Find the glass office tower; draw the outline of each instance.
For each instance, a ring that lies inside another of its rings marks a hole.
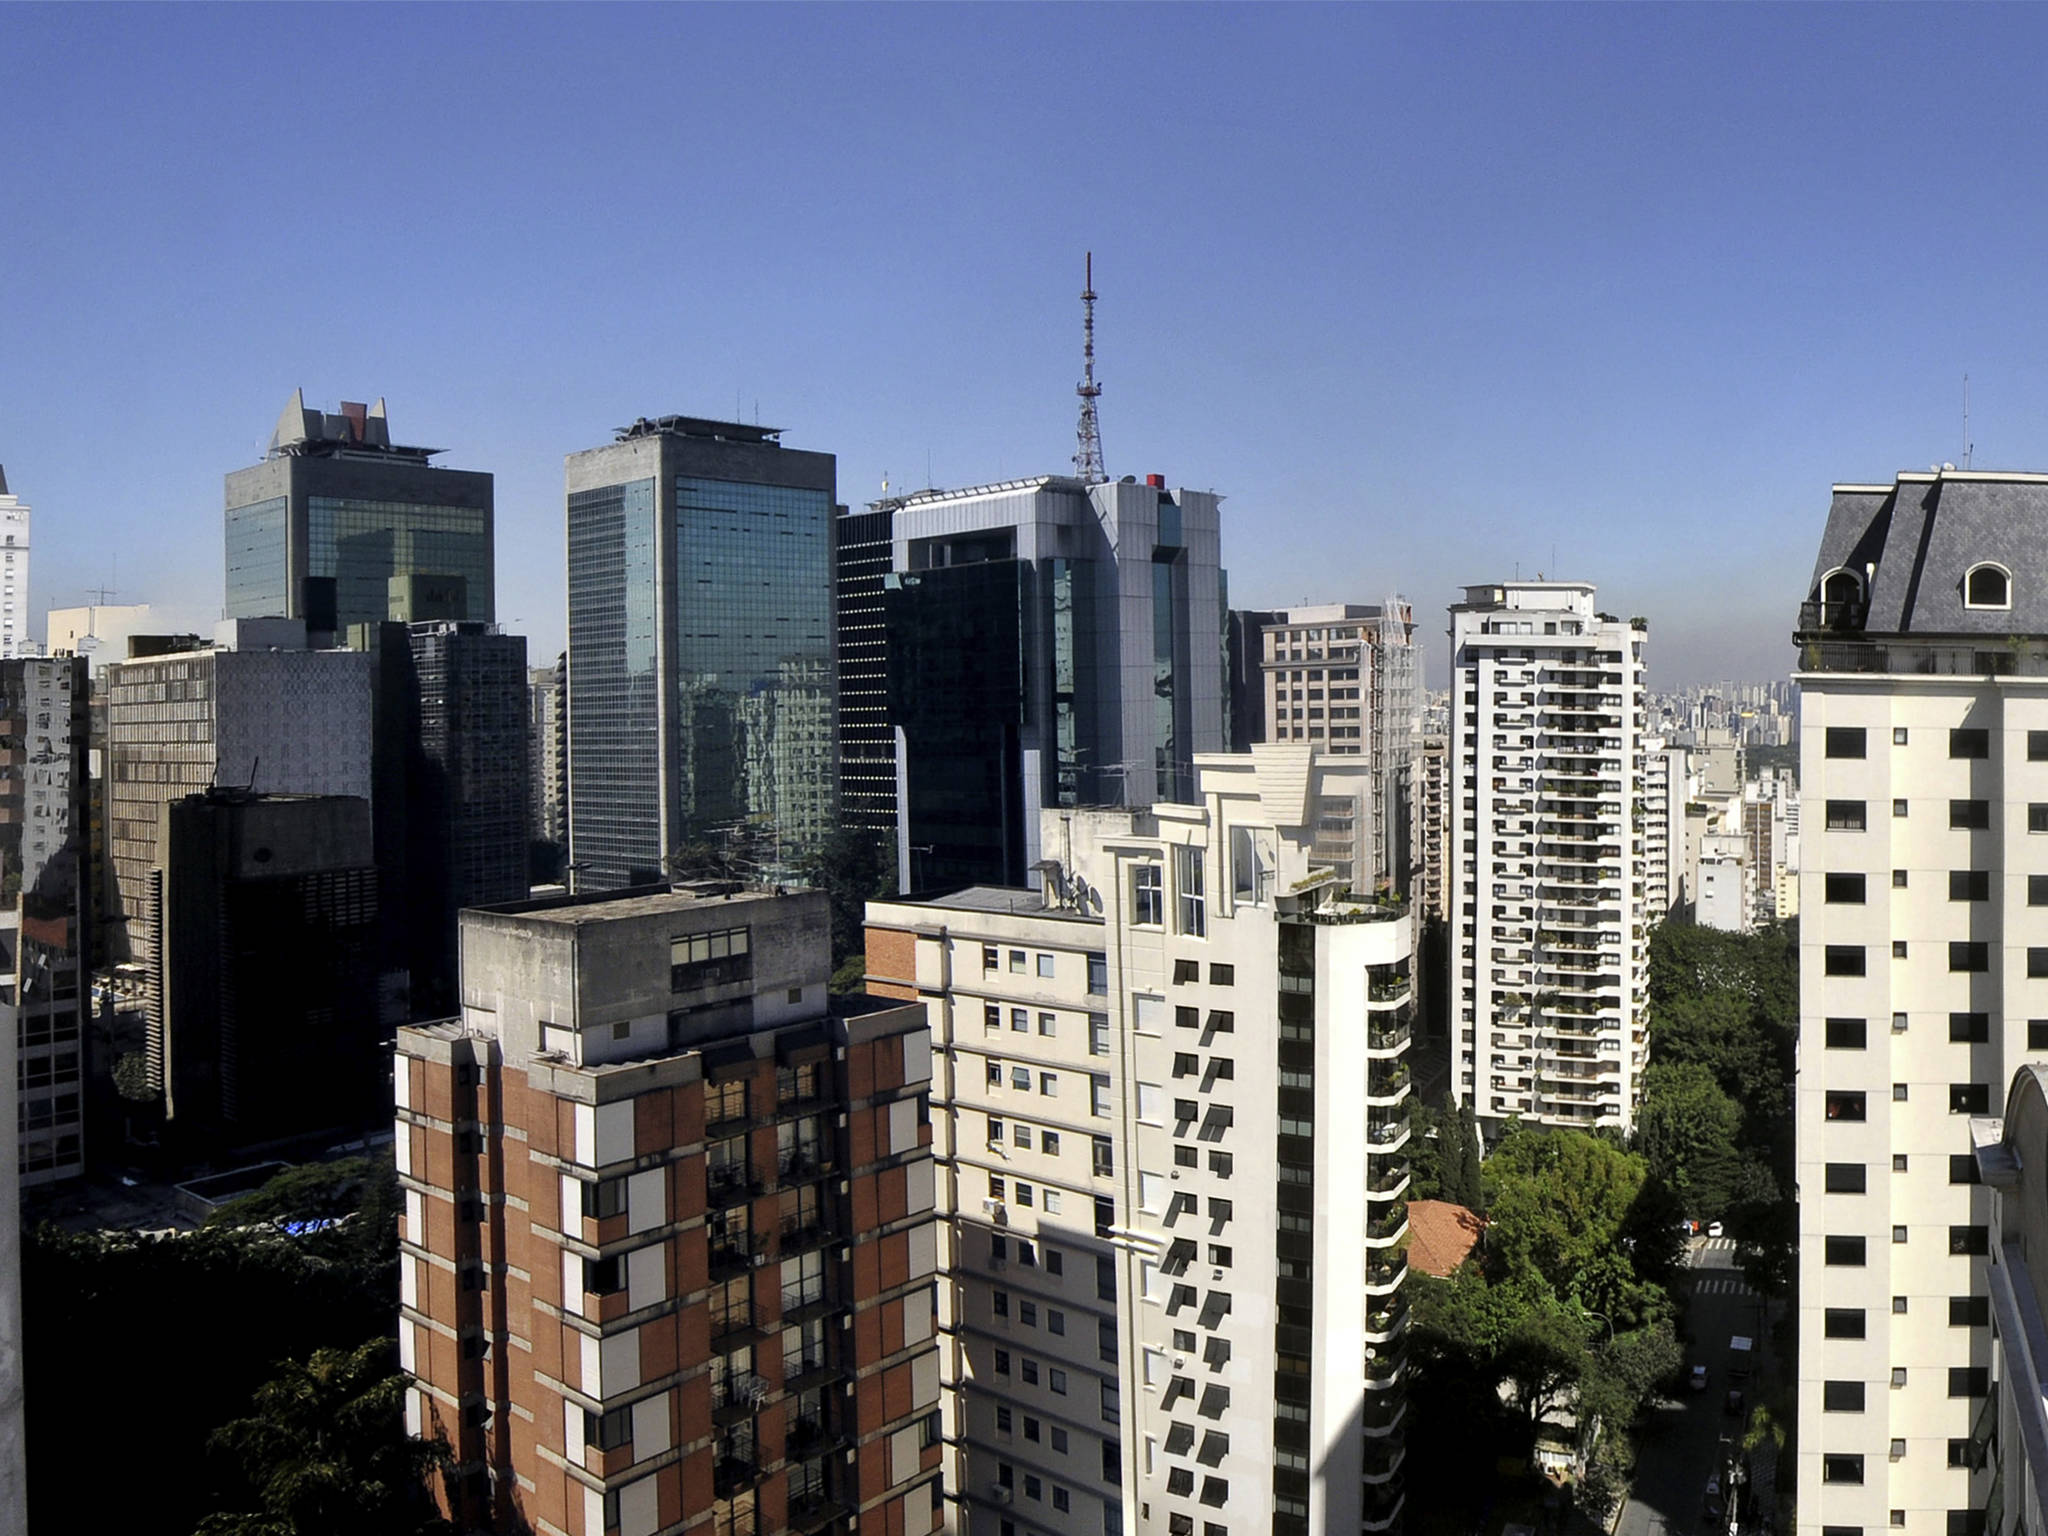
[[[637,421],[612,444],[571,456],[568,464],[570,861],[579,889],[598,889],[718,868],[770,879],[792,876],[833,825],[836,768],[832,593],[836,463],[832,455],[784,449],[777,429],[680,417]]]
[[[429,461],[438,450],[391,444],[382,401],[371,408],[348,401],[333,415],[309,410],[295,391],[261,463],[226,476],[226,572],[224,617],[304,617],[313,629],[343,633],[352,625],[392,621],[494,620],[494,500],[491,474],[434,467]]]

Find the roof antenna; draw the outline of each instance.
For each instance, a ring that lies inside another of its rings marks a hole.
[[[1965,470],[1970,469],[1974,446],[1971,437],[1969,423],[1970,408],[1969,387],[1969,376],[1966,372],[1963,378],[1963,434],[1964,446],[1963,463]]]
[[[1092,285],[1092,250],[1086,257],[1084,289],[1081,295],[1084,305],[1084,375],[1076,390],[1080,402],[1077,452],[1073,460],[1077,477],[1087,484],[1103,483],[1108,479],[1104,465],[1096,403],[1102,391],[1094,376],[1094,307],[1097,296]]]

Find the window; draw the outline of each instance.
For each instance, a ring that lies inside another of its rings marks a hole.
[[[2029,1019],[2027,1023],[2027,1043],[2029,1051],[2048,1051],[2048,1019]]]
[[[1989,1029],[1988,1014],[1980,1012],[1963,1012],[1949,1014],[1950,1041],[1955,1042],[1983,1043],[1989,1040]]]
[[[1904,869],[1893,869],[1891,882],[1893,889],[1904,889],[1908,887],[1909,879],[1909,872]]]
[[[1164,926],[1163,868],[1157,864],[1145,863],[1132,866],[1132,922],[1142,926]]]
[[[1972,1464],[1970,1439],[1966,1438],[1950,1438],[1947,1443],[1947,1465],[1953,1468],[1970,1468]]]
[[[1903,798],[1895,798],[1892,803],[1892,814],[1895,819],[1903,819],[1907,817],[1909,812],[1909,802]]]
[[[1200,1011],[1198,1007],[1184,1005],[1175,1007],[1175,1023],[1177,1028],[1195,1029],[1200,1027]]]
[[[1039,1081],[1039,1091],[1042,1096],[1058,1096],[1058,1077],[1056,1073],[1041,1070]]]
[[[1897,1173],[1905,1173],[1909,1171],[1909,1154],[1895,1153],[1892,1157],[1892,1172]]]
[[[1098,1254],[1096,1258],[1097,1270],[1096,1282],[1098,1299],[1111,1302],[1116,1301],[1118,1293],[1114,1258],[1108,1254]]]
[[[1859,1091],[1838,1090],[1825,1094],[1825,1118],[1831,1121],[1862,1121],[1866,1119],[1866,1093]]]
[[[2028,730],[2027,735],[2027,756],[2029,761],[2048,761],[2048,730]]]
[[[1108,989],[1107,958],[1105,953],[1090,953],[1087,957],[1087,991],[1091,996],[1106,996]]]
[[[1830,1380],[1823,1383],[1823,1411],[1834,1412],[1863,1412],[1865,1408],[1865,1394],[1866,1384],[1862,1381]]]
[[[1041,1152],[1048,1157],[1055,1157],[1059,1155],[1060,1147],[1060,1133],[1048,1130],[1040,1133],[1039,1139]]]
[[[1980,1182],[1979,1171],[1975,1156],[1968,1153],[1962,1154],[1951,1154],[1949,1160],[1949,1183],[1954,1184],[1974,1184]]]
[[[1972,829],[1986,829],[1990,826],[1989,801],[1981,799],[1951,799],[1949,824],[1951,828]]]
[[[2027,974],[2029,978],[2037,978],[2048,977],[2048,947],[2028,947],[2027,952]]]
[[[1904,940],[1893,940],[1891,947],[1892,958],[1902,960],[1908,958],[1908,942]]]
[[[1825,1186],[1828,1193],[1862,1193],[1866,1192],[1867,1166],[1860,1163],[1830,1163],[1825,1164]]]
[[[1008,1434],[1013,1432],[1013,1416],[1011,1407],[998,1405],[995,1411],[995,1418],[996,1428],[999,1433]]]
[[[1002,1290],[994,1290],[991,1297],[992,1315],[999,1318],[1007,1319],[1010,1315],[1009,1294]]]
[[[1040,1012],[1038,1016],[1038,1032],[1041,1037],[1055,1037],[1057,1032],[1057,1017],[1054,1013]]]
[[[1095,1056],[1106,1056],[1110,1055],[1109,1032],[1109,1021],[1107,1013],[1090,1013],[1089,1018],[1089,1054]]]
[[[1902,1082],[1892,1084],[1892,1098],[1894,1102],[1906,1102],[1909,1098],[1909,1084]]]
[[[1989,872],[1981,870],[1956,870],[1949,873],[1949,901],[1954,902],[1980,902],[1989,900]]]
[[[1977,1295],[1973,1296],[1953,1296],[1949,1298],[1949,1327],[1989,1326],[1989,1296]]]
[[[985,972],[1000,969],[1000,949],[995,946],[983,945],[982,950],[982,964]]]
[[[628,1406],[601,1413],[584,1410],[585,1444],[607,1451],[626,1445],[631,1437],[632,1408]]]
[[[1948,1397],[1980,1397],[1988,1394],[1988,1366],[1951,1367],[1948,1372]]]
[[[1949,1113],[1954,1114],[1986,1115],[1989,1111],[1989,1085],[1980,1083],[1959,1083],[1950,1085],[1949,1096]]]
[[[1860,1455],[1828,1454],[1822,1457],[1823,1483],[1862,1484],[1864,1480],[1864,1457]]]
[[[999,1032],[1002,1026],[1002,1010],[998,1005],[991,1003],[984,1005],[984,1024],[985,1032]]]
[[[1209,969],[1209,980],[1211,985],[1222,986],[1234,986],[1234,965],[1211,962]]]
[[[1110,1177],[1114,1175],[1113,1139],[1105,1136],[1093,1136],[1091,1142],[1094,1174],[1099,1177]]]
[[[1825,901],[1832,904],[1862,904],[1865,900],[1866,877],[1860,873],[1830,873],[1825,875]]]
[[[1907,1243],[1909,1235],[1908,1227],[1904,1225],[1894,1225],[1892,1229],[1892,1242],[1896,1245],[1901,1245]]]
[[[671,991],[676,992],[751,980],[752,976],[749,930],[743,927],[677,937],[671,940]]]
[[[2048,906],[2048,875],[2035,874],[2027,876],[2027,905],[2032,906]]]
[[[1019,950],[1009,950],[1008,955],[1008,970],[1014,974],[1025,974],[1027,970],[1027,955],[1025,951]]]
[[[2001,565],[1991,562],[1984,562],[1970,567],[1964,578],[1964,599],[1966,609],[2006,609],[2010,607],[2010,573]]]
[[[1895,1012],[1892,1016],[1891,1030],[1895,1034],[1901,1034],[1908,1031],[1908,1014],[1904,1012]]]
[[[987,1062],[986,1073],[988,1086],[994,1088],[1002,1087],[1004,1079],[1002,1065],[999,1060],[992,1059]]]
[[[626,1209],[627,1178],[619,1177],[583,1184],[581,1189],[582,1209],[584,1217],[602,1219],[624,1214]]]
[[[1863,1339],[1866,1335],[1866,1325],[1864,1308],[1826,1308],[1824,1312],[1824,1336],[1829,1338],[1852,1339]]]
[[[1021,1380],[1028,1385],[1038,1385],[1040,1381],[1040,1367],[1037,1361],[1029,1357],[1023,1357],[1019,1363],[1020,1368],[1019,1373]]]
[[[1827,945],[1824,954],[1824,969],[1826,974],[1834,976],[1862,976],[1866,974],[1865,949],[1861,946]]]
[[[1204,849],[1187,845],[1179,845],[1174,848],[1178,932],[1193,937],[1203,937],[1206,933],[1206,910],[1204,880]]]
[[[1988,1226],[1981,1225],[1951,1225],[1948,1251],[1953,1256],[1983,1256],[1988,1254]]]
[[[2048,803],[2030,803],[2028,807],[2028,833],[2048,833]]]
[[[1989,758],[1989,731],[1982,728],[1954,728],[1949,733],[1949,755],[1951,759],[1967,759],[1980,760]]]
[[[1013,1140],[1015,1145],[1021,1148],[1030,1148],[1033,1143],[1032,1128],[1027,1124],[1020,1122],[1013,1127]]]
[[[1049,1332],[1056,1336],[1063,1336],[1066,1331],[1066,1313],[1056,1308],[1047,1308],[1046,1325]]]
[[[1013,1032],[1029,1032],[1030,1024],[1029,1010],[1021,1008],[1011,1008],[1010,1013],[1010,1027]]]
[[[1067,1374],[1062,1368],[1053,1367],[1049,1369],[1048,1380],[1049,1389],[1056,1395],[1067,1395]]]
[[[1110,1078],[1106,1075],[1091,1075],[1091,1116],[1098,1118],[1112,1118],[1113,1112],[1110,1089]]]
[[[1003,1349],[996,1349],[993,1356],[994,1370],[997,1375],[1008,1377],[1011,1373],[1011,1360],[1010,1353]]]
[[[1908,744],[1909,735],[1907,727],[1894,727],[1892,737],[1894,746],[1903,746]]]
[[[1862,1049],[1866,1047],[1867,1023],[1865,1019],[1829,1017],[1825,1022],[1825,1046],[1830,1049]]]
[[[1031,1086],[1030,1072],[1028,1068],[1021,1066],[1012,1066],[1010,1070],[1010,1085],[1014,1089],[1028,1092]]]
[[[1840,800],[1830,799],[1825,802],[1825,826],[1831,830],[1864,830],[1866,826],[1866,802],[1859,800]]]
[[[1825,754],[1827,758],[1863,759],[1866,755],[1866,732],[1864,728],[1830,727],[1825,730]]]
[[[1988,970],[1988,943],[1981,941],[1965,941],[1949,943],[1949,969],[1951,973],[1972,972],[1984,972]]]

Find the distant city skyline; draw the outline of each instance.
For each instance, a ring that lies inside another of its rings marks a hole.
[[[279,400],[301,386],[316,406],[386,396],[413,440],[498,480],[500,621],[547,659],[564,641],[563,458],[644,414],[732,415],[785,427],[790,446],[837,455],[843,500],[1067,469],[1075,452],[1083,258],[1094,251],[1101,428],[1108,469],[1220,492],[1231,603],[1251,609],[1402,594],[1417,607],[1430,687],[1445,681],[1447,608],[1464,584],[1515,572],[1597,583],[1611,612],[1648,617],[1651,686],[1786,675],[1813,523],[1834,484],[1949,461],[2020,469],[2048,464],[2048,317],[2032,299],[2045,210],[2039,156],[1982,150],[2033,142],[2032,73],[2048,20],[2028,9],[1194,8],[396,9],[347,12],[358,47],[334,48],[334,15],[314,9],[20,7],[0,11],[15,140],[1,271],[19,302],[0,321],[0,464],[38,515],[34,621],[110,582],[115,601],[219,609],[222,475],[258,462]],[[1968,183],[1967,242],[1855,238],[1910,192]],[[1887,99],[1828,87],[1910,57],[1920,89]],[[1112,93],[990,87],[1075,74],[1168,86]],[[311,188],[288,165],[341,165]]]

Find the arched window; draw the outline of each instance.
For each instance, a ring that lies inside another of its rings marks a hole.
[[[1822,584],[1822,601],[1830,605],[1854,603],[1862,599],[1861,581],[1854,572],[1844,569],[1838,569],[1825,577]]]
[[[1965,607],[1972,609],[2009,609],[2011,605],[2011,574],[2004,566],[1991,562],[1984,562],[1971,567],[1965,575],[1964,586]]]

